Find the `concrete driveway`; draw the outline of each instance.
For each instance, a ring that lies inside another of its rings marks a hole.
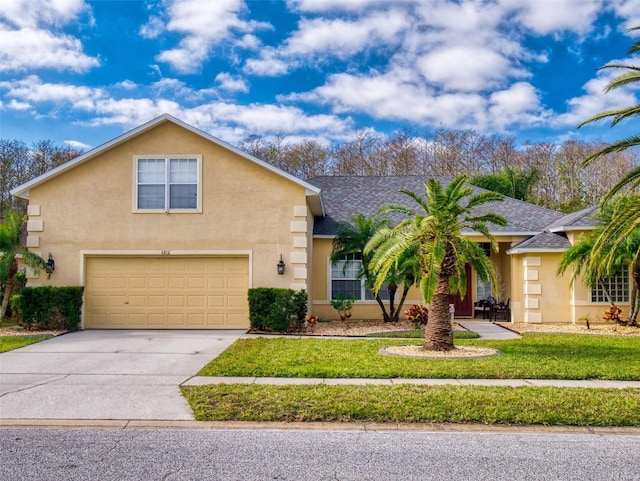
[[[128,419],[193,420],[192,412],[178,387],[245,333],[240,330],[205,331],[144,330],[91,330],[71,333],[0,355],[0,419]]]

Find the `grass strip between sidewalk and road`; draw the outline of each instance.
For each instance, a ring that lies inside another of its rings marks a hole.
[[[360,385],[283,385],[219,384],[200,386],[183,386],[182,390],[198,421],[311,422],[452,423],[589,426],[640,426],[640,389],[602,389],[535,387],[433,386],[402,385],[398,386]]]
[[[470,359],[435,359],[389,357],[377,353],[381,347],[392,345],[420,344],[416,341],[388,339],[384,340],[370,339],[358,340],[267,338],[240,339],[200,371],[200,376],[279,377],[308,378],[432,378],[537,379],[563,379],[640,380],[640,337],[624,337],[548,334],[526,334],[520,339],[499,341],[495,340],[456,341],[457,345],[485,346],[499,349],[503,354],[490,357]]]
[[[47,336],[0,336],[0,353],[6,352],[49,339],[53,336],[45,335]]]

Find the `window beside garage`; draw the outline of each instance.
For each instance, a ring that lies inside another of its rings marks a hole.
[[[136,193],[135,206],[137,211],[166,211],[171,210],[198,211],[200,207],[200,170],[201,158],[197,156],[177,156],[173,157],[139,157],[135,158],[136,174]]]

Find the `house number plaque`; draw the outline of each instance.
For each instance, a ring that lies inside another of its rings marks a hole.
[[[161,255],[166,256],[170,255],[170,250],[161,250]]]

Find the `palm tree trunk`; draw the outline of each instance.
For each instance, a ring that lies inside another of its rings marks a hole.
[[[383,315],[383,319],[385,323],[387,322],[391,322],[391,318],[387,312],[386,308],[383,301],[381,299],[378,294],[376,294],[375,299],[382,311]]]
[[[449,304],[450,289],[449,288],[449,280],[447,276],[440,275],[435,291],[432,302],[429,308],[429,319],[425,331],[425,349],[433,351],[449,351],[455,349],[453,342],[453,332],[450,319]]]
[[[4,292],[1,305],[0,306],[0,326],[6,314],[13,287],[15,281],[15,277],[18,269],[17,262],[14,260],[9,270],[5,284]]]
[[[393,322],[398,322],[400,314],[402,311],[403,306],[411,286],[404,283],[403,287],[403,291],[400,302],[399,303],[395,311],[391,313],[391,317]]]
[[[390,317],[390,321],[397,321],[397,318],[394,319],[395,308],[394,303],[395,305],[395,298],[397,290],[397,285],[395,282],[391,282],[388,284],[389,300],[390,306],[389,311]]]

